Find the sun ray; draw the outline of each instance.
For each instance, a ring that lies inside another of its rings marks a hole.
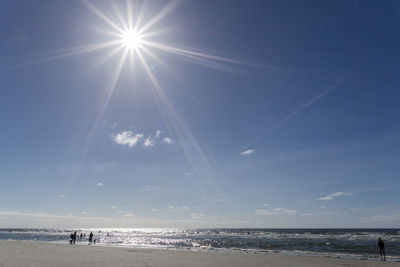
[[[147,48],[143,46],[142,48],[141,46],[141,50],[142,50],[153,59],[159,64],[163,66],[163,67],[167,67],[166,66],[165,62],[161,60],[162,59],[157,56],[157,55],[152,52]]]
[[[193,51],[185,49],[169,46],[154,42],[143,40],[143,43],[147,45],[164,51],[182,56],[187,56],[185,57],[191,56],[195,58],[204,59],[209,59],[211,60],[223,62],[235,64],[245,64],[243,62],[226,58],[221,57],[207,54]]]
[[[135,29],[136,31],[136,28],[134,28],[133,17],[133,10],[132,1],[130,0],[126,0],[126,7],[128,19],[128,27],[126,28],[131,29]]]
[[[144,32],[140,35],[144,38],[154,37],[164,35],[171,34],[171,33],[180,31],[184,28],[181,26],[171,26],[171,27],[160,29],[159,29],[152,31],[148,32]]]
[[[113,93],[126,59],[128,51],[128,49],[125,49],[113,73],[107,90],[106,91],[105,98],[103,103],[98,110],[98,114],[94,121],[94,122],[87,135],[81,147],[77,162],[76,177],[80,169],[92,143],[93,139],[102,120],[107,107]]]
[[[95,14],[100,18],[103,20],[109,25],[118,31],[118,32],[123,33],[123,29],[121,28],[110,19],[103,13],[99,10],[92,4],[85,0],[81,1],[87,6],[87,8]]]
[[[195,171],[198,177],[202,177],[207,178],[211,185],[216,189],[220,189],[214,178],[212,167],[208,161],[207,157],[203,151],[200,145],[190,129],[183,120],[177,113],[168,99],[161,86],[151,70],[147,62],[140,52],[138,56],[155,90],[157,98],[158,106],[160,113],[166,116],[167,125],[171,125],[173,132],[178,139],[184,152],[192,167]]]
[[[119,43],[121,42],[117,41],[108,41],[110,42],[106,42],[98,44],[93,44],[76,47],[59,51],[51,52],[54,53],[59,53],[45,58],[44,58],[25,63],[14,66],[4,68],[0,69],[1,71],[12,70],[27,67],[41,63],[43,63],[60,59],[71,56],[73,56],[96,51],[100,50],[114,46]]]
[[[217,59],[212,60],[210,55],[200,56],[189,53],[182,52],[181,49],[160,44],[146,41],[142,40],[143,47],[148,46],[152,47],[151,43],[152,45],[157,46],[158,50],[162,51],[166,53],[173,54],[179,56],[184,60],[186,60],[192,63],[200,65],[209,68],[215,69],[221,71],[225,71],[229,72],[236,71],[242,71],[236,67],[240,63],[234,64],[235,63],[226,64],[228,63]],[[195,53],[197,52],[187,50],[183,50]]]
[[[150,28],[166,16],[172,11],[175,9],[178,4],[179,4],[180,0],[173,0],[166,6],[157,14],[147,23],[137,31],[141,34]]]
[[[99,29],[95,29],[100,33],[107,34],[107,35],[112,36],[118,38],[122,38],[120,37],[124,34],[121,33],[106,29],[102,29],[98,28]]]
[[[102,65],[108,60],[119,52],[123,49],[125,48],[125,46],[121,44],[120,46],[113,49],[114,50],[109,51],[109,53],[103,57],[97,62],[96,66],[100,66]]]
[[[125,21],[122,16],[118,9],[118,8],[115,3],[115,2],[112,1],[111,3],[113,7],[113,9],[116,14],[118,18],[120,23],[121,23],[123,29],[131,28],[125,23]]]

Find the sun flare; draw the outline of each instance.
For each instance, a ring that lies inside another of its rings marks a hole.
[[[123,44],[126,48],[133,49],[138,49],[140,46],[142,42],[142,38],[140,34],[137,32],[133,30],[126,30],[123,34],[121,40]]]

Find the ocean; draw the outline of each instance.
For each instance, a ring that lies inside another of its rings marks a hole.
[[[77,244],[88,245],[88,235],[92,231],[96,239],[96,246],[170,249],[204,251],[225,251],[238,253],[301,255],[349,258],[372,260],[378,260],[378,253],[375,245],[379,236],[385,241],[387,260],[400,262],[400,229],[258,229],[222,229],[218,228],[210,229],[183,229],[161,228],[99,228],[95,229],[0,229],[0,240],[17,240],[68,243],[71,232],[77,231]],[[80,240],[81,233],[86,235]]]

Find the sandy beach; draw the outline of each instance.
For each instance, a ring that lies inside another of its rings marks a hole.
[[[19,266],[45,267],[50,266],[88,266],[105,267],[111,266],[115,267],[124,266],[208,266],[274,266],[278,267],[289,266],[322,266],[326,267],[335,266],[399,266],[399,262],[385,262],[358,260],[341,259],[321,257],[299,256],[271,255],[240,254],[217,252],[202,252],[149,249],[123,248],[114,248],[97,246],[81,245],[57,244],[38,242],[14,241],[0,241],[0,267]]]

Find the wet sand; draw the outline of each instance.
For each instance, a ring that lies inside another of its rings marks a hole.
[[[263,266],[279,267],[300,266],[321,266],[325,267],[338,266],[400,266],[399,262],[386,262],[359,260],[342,259],[322,257],[302,256],[267,255],[242,254],[219,252],[203,252],[149,249],[123,248],[114,248],[97,246],[81,245],[57,244],[38,242],[14,241],[0,241],[0,267],[18,266],[43,267],[66,266],[89,266],[104,267],[135,266],[162,266],[166,267],[171,266],[196,266],[200,267],[223,266],[229,267],[242,266],[250,267]]]

